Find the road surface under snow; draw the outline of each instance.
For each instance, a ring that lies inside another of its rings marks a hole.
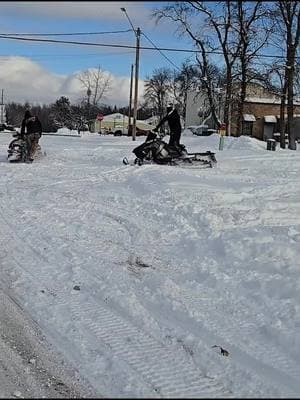
[[[45,337],[40,330],[37,324],[24,313],[22,306],[15,301],[6,290],[0,289],[0,309],[1,321],[0,344],[0,398],[71,398],[90,397],[95,396],[95,393],[81,377],[79,373],[65,362],[64,357],[52,351],[52,347],[47,341]]]
[[[286,150],[266,151],[265,143],[249,138],[225,138],[224,152],[218,151],[218,136],[196,137],[186,133],[181,139],[190,151],[217,151],[218,166],[212,169],[192,169],[158,165],[124,166],[121,161],[124,156],[133,157],[132,149],[144,139],[86,134],[81,137],[42,136],[41,145],[47,155],[31,164],[9,164],[6,159],[7,146],[11,138],[7,133],[0,136],[1,166],[0,225],[1,284],[3,291],[20,306],[26,318],[33,320],[54,353],[68,365],[68,370],[81,379],[79,390],[93,390],[98,397],[297,397],[300,393],[300,270],[300,205],[300,152]],[[34,395],[47,375],[27,383],[23,370],[22,387],[28,386]],[[220,347],[230,354],[224,357]],[[11,384],[3,394],[14,389]],[[70,397],[70,390],[61,396]],[[16,387],[25,397],[26,393]]]

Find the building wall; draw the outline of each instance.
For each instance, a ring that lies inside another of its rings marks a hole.
[[[291,127],[291,131],[293,132],[294,130],[295,134],[295,138],[299,140],[300,138],[300,117],[298,116],[299,117],[295,117],[292,122]]]
[[[210,109],[207,98],[199,92],[193,91],[188,91],[187,96],[186,114],[184,126],[186,127],[196,125],[201,125],[205,119],[210,113]],[[199,116],[199,109],[201,113],[202,111],[202,116]]]
[[[278,116],[280,113],[280,98],[269,92],[260,85],[254,84],[252,85],[248,85],[247,91],[248,101],[246,100],[244,104],[244,114],[252,114],[255,116],[256,120],[253,124],[252,136],[262,140],[264,139],[264,126],[265,122],[263,116],[270,115]],[[198,115],[199,109],[205,112],[208,105],[204,95],[195,97],[196,92],[188,92],[187,97],[187,102],[185,126],[187,127],[191,125],[200,125],[204,118],[200,118]],[[234,104],[232,106],[231,133],[234,137],[240,134],[236,128],[236,120],[237,110]],[[300,115],[300,105],[298,100],[294,104],[294,114]],[[223,103],[220,97],[219,103],[221,110]],[[252,97],[250,102],[248,97]],[[214,126],[209,126],[209,128],[214,128]]]
[[[125,129],[128,129],[128,121],[121,122],[113,121],[106,121],[102,120],[101,123],[97,120],[94,120],[92,124],[91,131],[95,133],[95,132],[99,132],[100,130],[107,129],[113,130],[117,127],[121,127]],[[146,124],[140,121],[137,121],[136,124],[137,127],[144,130],[149,130],[153,128],[153,126],[148,124]]]
[[[187,127],[193,125],[199,125],[200,123],[200,119],[198,115],[198,110],[200,106],[199,102],[198,100],[194,98],[196,93],[191,91],[188,91],[187,96],[186,112],[185,121],[185,126]]]
[[[280,114],[280,104],[257,103],[253,103],[245,102],[244,109],[244,114],[252,114],[257,118],[253,125],[253,136],[259,139],[263,140],[264,122],[264,116],[268,115],[272,115],[277,116]],[[300,114],[300,105],[296,105],[294,108],[294,114]],[[237,134],[234,131],[233,134]]]

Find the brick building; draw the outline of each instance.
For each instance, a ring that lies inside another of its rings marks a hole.
[[[280,99],[268,98],[267,97],[261,98],[248,96],[244,104],[244,110],[242,130],[242,135],[249,135],[257,138],[263,140],[273,137],[273,133],[277,132],[279,129]],[[300,116],[300,102],[294,101],[294,113],[295,117]],[[232,128],[232,134],[237,135],[235,122],[233,115]],[[299,136],[300,138],[300,131]]]
[[[246,99],[244,103],[244,109],[242,127],[242,132],[237,132],[236,129],[237,111],[233,105],[232,109],[231,128],[231,133],[233,136],[246,135],[252,136],[261,140],[265,140],[273,137],[273,133],[277,133],[280,111],[280,97],[271,93],[261,85],[257,84],[248,85]],[[203,94],[197,96],[196,92],[193,92],[188,94],[187,99],[186,126],[193,125],[200,125],[204,122],[201,119],[201,109],[207,109],[207,100]],[[295,117],[300,117],[300,99],[294,101],[294,113]],[[219,95],[219,103],[217,109],[223,110],[222,97]],[[209,120],[212,125],[208,128],[216,128],[213,125],[213,121]],[[300,130],[296,137],[300,138]],[[220,110],[220,118],[222,121],[222,115]]]

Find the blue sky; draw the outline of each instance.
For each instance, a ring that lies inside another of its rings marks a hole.
[[[135,27],[139,26],[146,35],[159,47],[191,47],[187,40],[179,39],[174,33],[175,27],[166,21],[156,27],[150,17],[151,9],[162,6],[167,2],[106,2],[102,1],[86,2],[37,2],[0,2],[0,9],[1,33],[57,33],[90,32],[125,30],[131,28],[125,14],[121,12],[120,7],[125,7],[132,22]],[[29,57],[54,73],[65,74],[99,65],[115,74],[122,75],[130,75],[130,64],[135,60],[135,49],[123,49],[57,44],[41,44],[1,39],[0,56],[7,56],[16,55]],[[54,39],[135,45],[135,37],[133,31],[128,33],[84,36],[74,36],[54,37]],[[142,50],[140,62],[140,77],[143,79],[157,67],[164,66],[173,66],[157,51]],[[178,65],[190,55],[186,53],[178,53],[164,52],[174,64]],[[140,45],[151,46],[149,42],[142,36]]]
[[[53,44],[19,41],[0,38],[0,87],[4,88],[7,101],[51,102],[61,95],[66,95],[73,99],[78,98],[78,86],[75,82],[75,74],[84,70],[99,67],[111,74],[114,80],[114,89],[107,99],[106,103],[126,104],[129,90],[131,64],[135,64],[135,49],[127,49],[60,44]],[[0,1],[0,34],[41,33],[62,33],[124,31],[131,29],[130,23],[120,8],[124,6],[135,28],[139,27],[157,47],[180,48],[193,48],[188,39],[180,38],[175,34],[176,26],[169,21],[165,20],[157,26],[151,16],[152,10],[156,7],[161,7],[169,2],[136,1],[132,2],[120,1],[45,1],[41,2],[37,1],[30,2],[24,1]],[[83,36],[41,37],[45,39],[68,40],[112,44],[135,45],[136,41],[134,31],[115,34],[110,34]],[[140,59],[140,91],[142,95],[144,79],[151,74],[155,68],[168,67],[175,68],[156,50],[141,50]],[[183,61],[190,57],[190,53],[163,52],[175,65],[180,66]],[[141,46],[153,47],[142,34],[141,39]]]
[[[135,63],[135,50],[117,48],[26,42],[0,38],[0,88],[4,89],[7,101],[52,102],[63,95],[75,101],[84,94],[75,75],[87,69],[99,67],[111,75],[114,84],[110,94],[104,101],[108,104],[126,105],[128,101],[131,65]],[[176,33],[177,25],[164,18],[157,26],[151,15],[152,11],[172,2],[136,1],[8,1],[0,1],[0,34],[27,33],[60,33],[125,31],[132,28],[121,8],[125,7],[134,26],[139,27],[157,47],[166,48],[192,49],[193,45],[188,37],[179,37]],[[185,60],[194,58],[192,53],[162,51],[172,64],[156,50],[141,50],[139,78],[140,85],[139,92],[141,97],[143,93],[144,80],[152,74],[155,68],[166,67],[174,68],[172,63],[179,67]],[[52,39],[112,44],[119,44],[133,46],[137,42],[133,31],[114,34],[48,37]],[[142,35],[141,46],[152,47],[151,43]]]

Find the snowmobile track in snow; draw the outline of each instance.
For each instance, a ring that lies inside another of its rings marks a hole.
[[[16,241],[15,253],[12,257],[15,265],[27,280],[34,282],[35,277],[28,269],[19,262],[26,253],[26,260],[31,260],[30,265],[36,265],[39,272],[40,288],[32,286],[32,292],[38,292],[42,288],[46,289],[52,297],[52,304],[61,308],[66,308],[66,312],[70,313],[77,320],[81,320],[85,327],[97,338],[108,344],[114,354],[130,365],[153,390],[153,396],[157,393],[164,397],[190,397],[221,396],[228,392],[219,382],[207,377],[190,362],[178,354],[174,360],[174,353],[167,347],[146,333],[140,330],[111,311],[101,306],[91,294],[91,300],[82,303],[75,298],[70,299],[63,289],[51,283],[51,267],[47,259],[43,257],[32,247],[23,241],[0,210],[5,222],[6,231],[3,232],[7,238]],[[43,325],[37,322],[43,331]],[[54,332],[55,336],[59,336],[59,332]],[[48,287],[50,282],[52,287]]]
[[[85,303],[83,307],[78,301],[77,308],[78,312],[72,311],[76,318],[81,319],[83,314],[85,315],[81,322],[92,331],[96,338],[102,340],[109,345],[114,353],[130,365],[146,382],[150,383],[151,387],[163,397],[177,397],[188,396],[200,397],[211,396],[215,397],[224,395],[226,391],[222,385],[216,381],[204,376],[192,363],[190,363],[179,354],[174,357],[174,353],[165,346],[150,336],[131,325],[108,310],[95,303]]]
[[[190,364],[188,360],[178,355],[174,364],[174,357],[169,349],[154,338],[136,327],[115,312],[99,305],[99,292],[95,295],[90,295],[83,303],[79,301],[80,297],[70,298],[61,284],[52,281],[51,266],[55,260],[55,251],[53,247],[50,257],[46,257],[32,245],[26,241],[17,233],[17,229],[10,222],[17,213],[8,211],[3,213],[3,220],[7,222],[3,231],[5,237],[16,241],[15,262],[19,270],[34,283],[36,278],[20,261],[25,254],[25,260],[30,260],[30,265],[35,265],[40,277],[40,286],[44,288],[48,287],[49,294],[53,297],[53,305],[69,311],[76,319],[85,322],[88,333],[101,340],[108,345],[113,353],[121,358],[140,374],[143,379],[150,384],[154,391],[162,396],[176,396],[197,395],[222,396],[227,390],[215,381],[210,381],[199,371],[195,374],[195,366]],[[184,314],[188,311],[199,315],[193,321],[195,328],[199,328],[197,335],[203,338],[212,336],[217,332],[217,339],[226,347],[229,343],[234,351],[230,353],[245,369],[249,368],[260,373],[262,379],[266,378],[277,387],[276,376],[286,386],[285,390],[289,389],[293,394],[299,392],[299,385],[297,379],[300,374],[299,367],[284,355],[280,346],[276,346],[275,341],[268,346],[264,343],[250,343],[249,350],[245,347],[236,348],[231,344],[238,328],[241,335],[251,337],[251,326],[244,323],[244,315],[253,313],[251,302],[246,304],[240,301],[235,318],[229,318],[222,326],[213,324],[206,314],[201,315],[203,303],[203,298],[192,295],[181,283],[179,290],[180,296],[175,290],[173,295],[169,293],[170,298],[165,296],[171,313],[172,300],[179,304]],[[121,225],[124,229],[129,227],[128,231],[130,242],[134,242],[139,233],[136,224],[123,218],[119,218],[111,214],[102,212],[103,216],[110,218]],[[180,374],[181,370],[186,374],[193,370],[192,383],[193,393],[187,392],[190,381],[184,382],[184,375],[179,379],[174,378],[172,387],[172,374]],[[216,304],[205,304],[205,309],[214,315],[213,322],[223,317],[221,311],[216,311]],[[95,270],[90,271],[86,267],[84,272],[101,282],[101,277],[97,275]],[[44,244],[39,235],[34,243],[39,249]],[[175,387],[181,382],[180,391],[175,392]],[[197,323],[205,320],[203,329]],[[149,355],[149,363],[145,361],[144,354]],[[180,283],[173,279],[172,284],[176,285]],[[161,363],[160,351],[165,361]],[[61,278],[65,276],[66,272],[61,271]],[[226,299],[230,304],[231,299],[229,295]],[[161,375],[156,375],[156,371],[160,371]],[[38,292],[40,288],[32,287]],[[167,273],[161,278],[166,279]],[[259,353],[259,359],[254,355]],[[131,340],[126,342],[125,337]],[[108,286],[110,282],[104,282]],[[258,321],[263,322],[259,317]]]
[[[109,345],[113,352],[125,361],[134,369],[141,374],[142,378],[152,386],[159,390],[161,395],[169,397],[177,397],[190,395],[203,396],[210,394],[214,396],[221,396],[228,391],[218,383],[214,382],[203,376],[200,370],[196,370],[194,365],[179,356],[177,360],[173,359],[172,352],[155,339],[130,324],[112,312],[100,306],[98,301],[103,299],[90,296],[91,300],[83,304],[75,299],[69,299],[64,290],[57,285],[53,285],[49,260],[33,247],[29,246],[23,247],[24,243],[21,238],[18,238],[12,226],[6,221],[11,231],[9,235],[13,241],[17,239],[18,246],[15,254],[20,260],[25,251],[26,259],[31,259],[31,265],[37,264],[39,269],[41,287],[45,288],[53,298],[53,303],[57,307],[67,308],[71,315],[82,322],[96,338]],[[180,303],[182,308],[191,312],[201,310],[201,300],[197,306],[198,301],[196,297],[184,292],[181,287],[181,297],[175,296],[174,300]],[[264,350],[273,355],[274,363],[293,373],[296,379],[300,371],[289,363],[271,347]],[[224,326],[223,332],[217,332],[218,340],[223,343],[230,343],[232,334],[236,327],[229,320]],[[273,367],[264,365],[241,349],[235,349],[243,353],[245,358],[249,360],[249,364],[265,371],[266,377],[269,371],[276,372]],[[211,325],[206,315],[202,315],[205,321],[203,334],[204,338],[216,335],[216,327]],[[17,260],[14,255],[15,262],[26,276],[33,281],[35,277],[24,267]],[[297,385],[290,376],[286,376],[286,385],[296,389]],[[101,281],[101,277],[84,267],[86,273]],[[145,354],[149,355],[147,364],[144,357]],[[211,313],[216,309],[211,304]],[[52,281],[50,289],[47,284]],[[114,216],[114,220],[118,221],[118,217]],[[260,347],[255,351],[262,351]],[[172,313],[172,308],[168,311]],[[130,339],[129,343],[126,338]],[[177,385],[182,381],[181,385]]]

